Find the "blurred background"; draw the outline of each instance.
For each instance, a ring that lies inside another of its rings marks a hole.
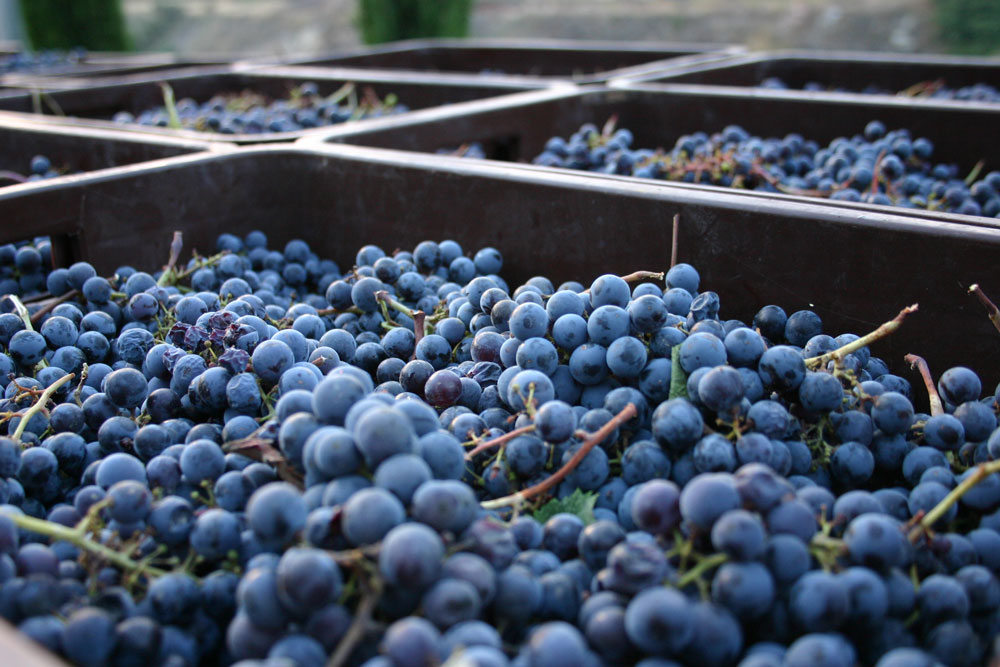
[[[551,38],[733,43],[756,49],[787,48],[843,49],[930,53],[994,54],[1000,51],[1000,0],[0,0],[0,40],[19,40],[37,49],[82,46],[95,50],[165,51],[188,57],[209,54],[248,56],[316,53],[412,37],[461,36],[484,38]]]

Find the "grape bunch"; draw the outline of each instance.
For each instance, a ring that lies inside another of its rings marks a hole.
[[[11,73],[39,73],[43,74],[47,71],[61,70],[74,67],[86,61],[87,53],[82,47],[67,51],[43,50],[35,52],[31,51],[19,51],[15,53],[0,56],[0,74]]]
[[[47,287],[46,280],[52,269],[52,259],[51,244],[48,237],[37,237],[31,241],[0,245],[0,293],[38,300],[44,298]]]
[[[494,247],[467,252],[454,240],[420,242],[411,252],[364,245],[349,268],[320,257],[301,239],[273,249],[264,233],[219,236],[215,254],[181,263],[182,238],[174,237],[166,267],[153,273],[125,265],[106,278],[85,261],[47,272],[48,299],[26,305],[10,291],[0,303],[0,615],[37,643],[78,665],[453,665],[544,667],[563,665],[738,665],[746,667],[978,665],[1000,653],[1000,434],[997,399],[974,370],[956,366],[936,378],[914,357],[931,412],[916,411],[914,386],[870,348],[904,322],[910,307],[871,334],[825,332],[819,313],[764,305],[745,321],[723,318],[720,300],[689,264],[557,285],[540,274],[512,287],[503,277],[503,255]]]
[[[752,190],[989,217],[1000,217],[1000,171],[991,171],[980,177],[981,164],[967,174],[960,173],[957,165],[933,162],[933,143],[925,137],[915,137],[906,129],[889,130],[878,120],[868,123],[861,134],[835,139],[825,147],[796,133],[780,138],[760,138],[733,124],[715,133],[698,132],[681,136],[671,150],[632,147],[634,136],[627,128],[614,129],[610,122],[601,130],[587,123],[567,139],[557,136],[548,140],[543,151],[532,160],[534,164],[614,174]]]
[[[920,81],[900,91],[892,91],[882,87],[870,84],[856,91],[841,87],[832,87],[816,82],[807,82],[802,89],[807,91],[820,92],[828,91],[839,92],[859,92],[863,94],[886,95],[897,95],[903,97],[922,99],[986,102],[1000,102],[1000,90],[988,83],[982,82],[955,88],[949,87],[944,80]],[[794,88],[778,77],[768,77],[761,81],[760,87],[777,90],[785,90]]]
[[[127,111],[117,112],[112,119],[115,123],[184,129],[225,134],[262,134],[297,131],[368,118],[373,118],[407,112],[409,108],[391,94],[381,99],[368,87],[358,97],[354,84],[349,83],[329,96],[320,95],[318,85],[309,81],[291,89],[288,98],[275,100],[251,91],[246,91],[236,94],[219,94],[202,103],[190,98],[185,98],[133,114]]]

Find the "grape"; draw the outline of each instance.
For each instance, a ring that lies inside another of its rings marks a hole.
[[[885,433],[890,434],[902,433],[911,426],[914,416],[912,405],[906,397],[894,391],[889,391],[876,397],[871,416],[875,426]]]
[[[981,394],[982,386],[979,378],[974,371],[965,367],[955,367],[947,370],[940,376],[937,386],[941,398],[953,405],[957,406],[968,401],[978,400]]]
[[[706,473],[697,476],[681,491],[679,502],[680,512],[685,521],[699,528],[709,530],[715,521],[727,511],[738,507],[740,503],[738,495],[730,476],[720,473]]]
[[[133,480],[123,480],[112,485],[108,491],[108,497],[110,501],[109,514],[113,520],[123,523],[133,523],[144,520],[150,514],[152,503],[152,492],[143,484]]]
[[[301,496],[295,488],[286,483],[276,482],[265,485],[254,492],[247,504],[246,511],[246,519],[249,526],[259,538],[268,543],[285,544],[304,526],[307,512]]]
[[[379,463],[393,455],[413,453],[416,445],[416,435],[409,419],[403,414],[393,409],[379,407],[366,412],[358,421],[354,429],[354,435],[358,450],[370,468],[376,467]]]
[[[852,647],[842,636],[835,634],[814,633],[803,636],[790,645],[785,657],[785,664],[791,667],[805,667],[809,665],[828,667],[848,667],[856,663],[856,654]]]
[[[775,595],[774,583],[768,570],[762,564],[755,562],[742,562],[738,563],[727,563],[718,569],[712,581],[712,600],[723,606],[739,618],[745,620],[759,616],[770,607]]]
[[[342,527],[344,535],[351,544],[356,545],[372,544],[380,540],[390,529],[403,522],[405,515],[405,510],[401,502],[392,494],[382,488],[370,488],[356,491],[343,506]]]
[[[690,612],[690,602],[681,594],[672,590],[662,588],[643,591],[628,604],[625,614],[625,630],[630,640],[643,651],[659,654],[677,654],[684,650],[695,636],[694,620]]]
[[[73,612],[67,620],[62,633],[62,648],[67,657],[79,665],[104,665],[114,651],[116,642],[115,625],[113,617],[103,610],[92,607],[83,607]]]
[[[680,521],[682,511],[680,505],[681,492],[674,483],[662,480],[651,480],[639,486],[632,503],[631,516],[636,525],[645,530],[659,534],[668,535],[676,528]]]
[[[413,515],[421,521],[439,530],[447,530],[457,533],[466,528],[474,519],[477,505],[470,488],[459,482],[451,480],[430,480],[420,485],[414,493],[411,509]]]
[[[917,595],[917,605],[921,615],[925,622],[931,625],[935,625],[945,620],[960,620],[968,616],[970,604],[968,595],[962,585],[952,577],[936,574],[928,577],[923,581]]]
[[[847,619],[850,608],[850,601],[847,591],[834,575],[820,571],[811,571],[802,576],[790,590],[790,612],[796,624],[805,632],[823,632],[836,629]]]
[[[420,589],[428,586],[438,578],[444,553],[444,547],[436,532],[420,524],[406,523],[391,529],[383,541],[378,560],[379,571],[388,583]]]
[[[652,414],[652,431],[658,442],[675,453],[679,453],[694,445],[703,433],[704,421],[696,408],[682,399],[672,399],[659,405]]]
[[[744,561],[756,560],[764,554],[766,536],[762,522],[752,513],[742,510],[730,510],[721,516],[712,527],[711,536],[713,546],[716,550],[727,554],[735,560]]]

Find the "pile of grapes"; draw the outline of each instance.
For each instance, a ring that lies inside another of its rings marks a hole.
[[[391,94],[381,99],[368,87],[358,96],[355,85],[349,83],[327,97],[320,95],[316,84],[307,82],[291,90],[287,98],[275,100],[251,91],[246,91],[236,94],[219,94],[201,104],[190,98],[184,98],[173,104],[172,93],[165,93],[165,104],[144,111],[136,115],[126,111],[117,112],[112,119],[115,123],[188,129],[226,134],[263,134],[294,131],[336,124],[366,118],[373,118],[401,113],[410,110]]]
[[[612,121],[601,130],[587,123],[569,138],[552,137],[541,153],[533,159],[534,164],[606,173],[824,198],[994,217],[1000,216],[1000,172],[992,171],[981,177],[982,162],[966,176],[954,165],[933,162],[933,143],[925,137],[913,137],[907,129],[888,130],[880,120],[869,122],[862,134],[836,139],[824,147],[795,133],[781,138],[760,138],[733,124],[720,132],[709,134],[702,132],[681,136],[672,150],[633,148],[633,135],[627,128],[615,129]]]
[[[49,158],[42,155],[36,155],[31,159],[30,163],[24,166],[28,166],[28,174],[23,174],[18,171],[10,170],[0,169],[0,187],[15,184],[57,177],[62,174],[54,168]]]
[[[871,334],[825,334],[819,314],[764,305],[749,322],[722,318],[719,300],[690,265],[558,285],[539,275],[516,287],[502,279],[503,255],[491,247],[467,254],[456,241],[421,242],[411,252],[362,247],[351,269],[320,258],[300,239],[273,250],[262,232],[218,237],[217,254],[180,263],[181,239],[175,236],[166,268],[149,273],[124,265],[107,279],[83,262],[44,275],[49,297],[29,304],[10,294],[0,302],[0,614],[31,639],[77,665],[300,665],[540,667],[601,665],[791,667],[978,665],[998,652],[992,641],[1000,629],[1000,442],[996,401],[973,370],[958,366],[925,381],[931,412],[915,413],[913,387],[868,348],[906,322],[911,306]]]
[[[38,52],[20,51],[12,54],[0,55],[0,74],[13,73],[43,73],[50,71],[70,69],[80,64],[86,60],[87,53],[85,49],[79,48],[68,51],[43,50]]]
[[[893,91],[874,85],[868,85],[858,91],[840,87],[832,87],[816,82],[808,82],[803,86],[803,90],[818,92],[858,92],[863,94],[894,95],[905,97],[924,99],[988,102],[1000,102],[1000,90],[988,83],[980,83],[954,88],[949,87],[944,80],[922,81],[900,91]],[[760,87],[777,90],[785,90],[793,88],[779,77],[769,77],[760,82]]]

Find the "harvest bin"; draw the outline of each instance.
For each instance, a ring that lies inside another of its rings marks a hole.
[[[0,170],[12,170],[22,173],[28,169],[32,156],[42,155],[50,159],[54,168],[63,173],[74,174],[188,154],[211,149],[222,149],[225,144],[184,140],[167,137],[154,137],[133,135],[86,128],[60,127],[32,124],[0,117]],[[9,182],[0,182],[0,186],[9,185]]]
[[[515,75],[572,80],[577,83],[602,82],[617,76],[634,75],[697,62],[718,60],[742,52],[743,48],[721,44],[697,43],[667,43],[555,40],[451,39],[404,40],[380,47],[315,57],[286,59],[284,64],[466,73],[479,74],[486,76]]]
[[[507,78],[480,79],[476,77],[390,73],[344,69],[316,70],[291,68],[275,69],[267,73],[240,73],[214,68],[159,78],[154,76],[124,83],[107,83],[49,92],[41,105],[45,116],[34,113],[37,102],[30,93],[0,98],[0,111],[20,112],[19,116],[55,123],[148,133],[202,140],[210,139],[240,143],[287,141],[325,128],[265,134],[216,134],[189,130],[118,124],[110,120],[115,113],[124,110],[135,114],[164,103],[161,81],[170,84],[177,100],[187,97],[203,102],[220,93],[237,93],[248,90],[272,97],[286,97],[291,89],[307,81],[316,83],[321,95],[330,95],[351,81],[361,89],[370,88],[381,98],[394,93],[401,103],[416,109],[467,101],[540,87],[545,84]],[[54,108],[50,102],[54,102],[65,116],[50,116]]]
[[[106,171],[98,175],[0,191],[0,243],[21,238],[29,221],[32,235],[52,234],[60,265],[80,259],[94,263],[101,274],[109,274],[122,263],[151,270],[165,264],[172,231],[183,231],[185,252],[212,253],[217,235],[263,229],[278,248],[293,237],[305,238],[317,252],[349,268],[360,245],[377,242],[387,250],[412,247],[421,239],[455,238],[468,253],[488,244],[502,250],[505,276],[513,286],[533,275],[588,283],[601,274],[667,269],[671,257],[672,216],[679,214],[679,260],[694,264],[702,274],[701,288],[721,294],[722,316],[750,322],[759,307],[774,302],[790,313],[809,307],[822,317],[826,333],[866,333],[914,302],[921,305],[896,334],[874,346],[873,352],[920,386],[901,359],[906,353],[922,354],[937,373],[953,365],[1000,368],[1000,336],[977,301],[965,291],[973,281],[1000,295],[995,261],[1000,250],[1000,227],[935,223],[883,212],[866,212],[745,196],[729,191],[708,192],[647,183],[524,170],[475,161],[342,146],[302,147],[269,146],[211,155],[191,156]],[[1000,377],[983,377],[988,387]],[[917,405],[927,400],[914,390]]]
[[[625,75],[633,81],[681,83],[751,87],[759,86],[768,78],[777,77],[791,88],[801,90],[807,83],[817,83],[826,88],[858,92],[870,84],[894,94],[922,82],[942,80],[952,89],[982,82],[1000,88],[1000,59],[934,55],[913,55],[848,52],[778,51],[738,55],[726,61],[696,63],[666,72]]]
[[[915,103],[905,99],[831,94],[815,94],[674,84],[633,84],[609,88],[601,87],[579,90],[553,89],[482,101],[455,109],[444,108],[409,114],[405,118],[372,120],[362,125],[327,128],[323,141],[433,153],[479,141],[489,159],[525,163],[541,153],[547,140],[554,136],[568,137],[585,123],[603,124],[614,116],[618,127],[630,129],[634,135],[633,146],[671,149],[680,136],[698,131],[714,132],[736,123],[755,135],[781,137],[794,132],[822,143],[861,133],[868,122],[878,118],[890,129],[907,127],[915,136],[926,136],[934,142],[934,161],[956,164],[967,172],[983,159],[982,174],[1000,167],[1000,135],[994,129],[999,118],[996,105],[969,103]],[[768,193],[772,198],[819,202],[855,210],[907,211],[908,215],[937,219],[974,221],[977,217]],[[623,179],[661,184],[667,181],[579,172],[598,179]],[[720,191],[720,187],[700,185],[693,188]]]

